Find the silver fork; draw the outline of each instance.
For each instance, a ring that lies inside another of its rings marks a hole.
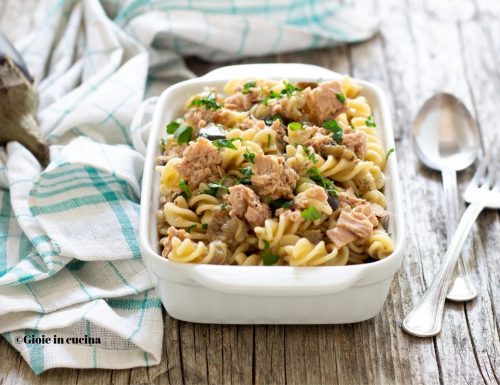
[[[440,332],[442,325],[444,303],[449,285],[461,250],[472,226],[483,208],[500,209],[500,160],[498,146],[498,140],[496,136],[489,149],[485,155],[464,194],[464,199],[470,204],[461,218],[440,268],[424,295],[414,308],[403,321],[402,328],[407,332],[415,336],[424,337],[434,336]]]

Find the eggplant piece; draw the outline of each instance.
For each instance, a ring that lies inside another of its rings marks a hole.
[[[338,196],[328,193],[328,196],[327,201],[329,205],[332,209],[334,211],[338,209],[339,207],[339,200]]]
[[[312,89],[313,89],[319,86],[317,82],[298,82],[297,85],[297,87],[303,90],[309,87]]]
[[[222,126],[212,123],[210,123],[206,125],[208,126],[202,127],[204,128],[199,129],[198,134],[197,136],[206,138],[208,140],[212,141],[220,139],[225,139],[226,137],[224,128]]]
[[[39,103],[38,94],[31,82],[17,66],[9,56],[4,56],[0,62],[0,146],[10,141],[17,141],[27,148],[38,160],[43,166],[47,165],[50,158],[49,147],[42,135],[35,118]]]

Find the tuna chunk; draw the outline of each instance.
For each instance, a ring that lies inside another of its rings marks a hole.
[[[286,134],[286,130],[280,119],[276,119],[271,126],[271,130],[272,128],[276,133],[276,142],[278,149],[282,152],[284,152],[286,147],[286,142],[284,141],[284,137]]]
[[[178,166],[178,170],[181,176],[188,181],[189,187],[196,190],[201,182],[206,182],[215,181],[221,177],[218,166],[222,163],[222,158],[218,149],[207,140],[203,138],[199,138],[196,142],[190,144],[184,151],[182,161]]]
[[[207,235],[210,241],[220,240],[227,244],[229,247],[233,247],[243,242],[248,234],[248,228],[244,221],[234,216],[230,217],[228,210],[216,210],[213,214],[207,230]]]
[[[367,151],[367,137],[363,132],[359,131],[349,133],[345,134],[344,133],[342,143],[347,147],[353,149],[354,153],[360,158],[363,159]]]
[[[354,241],[356,239],[365,239],[372,235],[374,225],[371,221],[363,212],[351,211],[352,212],[342,211],[337,222],[337,226],[327,231],[327,235],[338,248],[339,248],[350,242]]]
[[[319,186],[314,186],[298,194],[294,199],[293,209],[301,210],[308,207],[308,204],[311,199],[318,200],[326,203],[328,199],[328,195],[326,194],[325,189]]]
[[[240,92],[236,92],[236,93],[227,97],[224,101],[224,107],[228,109],[236,110],[241,111],[248,111],[252,106],[255,103],[259,100],[259,89],[254,89],[246,94]]]
[[[329,135],[325,135],[320,133],[316,133],[314,136],[309,139],[304,143],[307,147],[312,146],[314,149],[316,153],[320,153],[324,147],[324,146],[328,145],[332,145],[334,142],[333,138]]]
[[[350,231],[344,228],[337,226],[327,231],[326,233],[329,239],[334,243],[337,248],[341,248],[347,244],[352,242],[357,239],[356,235],[355,235]]]
[[[334,118],[345,109],[343,103],[338,100],[337,95],[342,93],[342,86],[340,81],[335,80],[320,84],[320,85],[312,90],[308,90],[304,91],[306,95],[306,108],[310,118],[310,120],[320,125],[326,120]]]
[[[340,208],[343,210],[349,211],[350,209],[360,205],[367,201],[363,200],[365,199],[357,198],[355,195],[351,187],[344,192],[339,193],[339,198]]]
[[[257,195],[249,188],[243,185],[237,185],[229,188],[229,194],[225,195],[224,199],[231,207],[229,214],[231,216],[235,216],[241,219],[245,219],[252,228],[259,226],[263,226],[265,220],[271,217],[271,210],[266,204],[262,203]]]
[[[289,199],[293,199],[293,190],[295,189],[299,176],[294,170],[287,165],[284,158],[272,155],[264,155],[260,153],[255,156],[255,163],[253,169],[253,174],[251,178],[252,185],[261,197],[268,197],[274,200],[281,198]]]
[[[167,233],[167,237],[162,240],[163,247],[162,254],[163,257],[167,258],[169,253],[172,251],[172,247],[171,242],[172,238],[176,237],[180,239],[181,240],[188,239],[191,237],[190,236],[185,230],[176,228],[172,226],[168,228]]]

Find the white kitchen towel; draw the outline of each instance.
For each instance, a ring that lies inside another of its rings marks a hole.
[[[190,54],[214,61],[327,46],[366,39],[378,28],[375,19],[329,0],[173,0],[169,1],[139,0],[126,1],[114,0],[45,0],[40,2],[35,19],[36,27],[30,35],[16,44],[27,62],[40,94],[40,110],[37,117],[44,135],[51,144],[51,164],[43,171],[31,154],[17,142],[0,149],[0,332],[22,355],[36,374],[57,367],[118,369],[159,364],[161,357],[163,328],[161,305],[141,258],[137,235],[145,132],[132,117],[144,107],[141,103],[146,95],[154,95],[173,82],[193,76],[181,58]]]

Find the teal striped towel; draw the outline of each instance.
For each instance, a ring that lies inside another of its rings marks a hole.
[[[55,367],[94,368],[124,368],[153,365],[160,363],[163,331],[161,305],[141,258],[137,237],[142,167],[148,127],[133,113],[147,110],[142,101],[177,80],[193,76],[181,58],[192,54],[215,62],[239,57],[313,48],[363,40],[371,36],[377,28],[376,20],[356,11],[339,6],[330,0],[222,0],[218,1],[160,0],[106,1],[89,0],[53,1],[40,1],[35,19],[37,26],[33,33],[17,44],[37,82],[41,100],[38,118],[43,133],[51,145],[52,163],[43,171],[31,154],[17,142],[0,149],[0,332],[23,356],[36,374]]]

